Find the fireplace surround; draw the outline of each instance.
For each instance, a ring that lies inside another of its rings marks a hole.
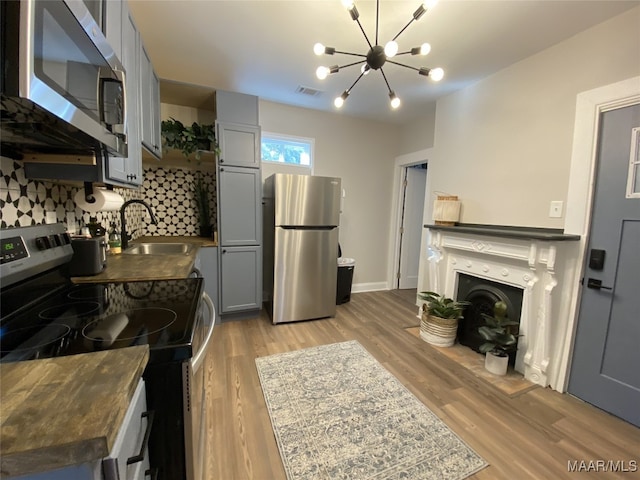
[[[568,303],[562,299],[566,278],[571,279],[575,261],[568,246],[581,238],[577,235],[566,235],[560,230],[503,226],[463,225],[450,227],[437,225],[424,225],[429,229],[428,252],[428,290],[436,291],[457,299],[458,286],[464,284],[467,277],[473,277],[503,286],[507,289],[516,289],[522,291],[518,348],[515,357],[515,370],[522,373],[528,381],[547,387],[558,374],[563,341],[567,333]]]

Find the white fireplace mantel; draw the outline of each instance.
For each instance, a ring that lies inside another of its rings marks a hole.
[[[455,298],[460,273],[470,275],[523,289],[523,299],[520,323],[518,348],[515,367],[529,381],[547,387],[558,372],[562,343],[567,326],[564,302],[562,298],[566,289],[560,288],[567,269],[571,255],[567,254],[567,245],[577,243],[579,236],[565,235],[560,232],[508,227],[444,227],[428,225],[431,235],[429,250],[429,289],[444,293],[448,297]]]

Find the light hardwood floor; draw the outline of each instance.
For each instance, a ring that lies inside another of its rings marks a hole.
[[[592,479],[619,478],[625,479],[640,478],[640,429],[577,399],[545,388],[537,388],[511,398],[405,330],[420,324],[411,292],[354,293],[349,303],[340,305],[335,318],[273,326],[264,310],[258,318],[226,323],[216,327],[213,344],[207,358],[208,392],[207,480],[285,480],[286,476],[282,465],[254,363],[256,357],[348,340],[357,340],[413,393],[491,465],[469,478],[480,480],[586,478]],[[568,472],[568,462],[620,461],[619,466],[631,467],[637,461],[638,471],[625,473],[583,472]]]

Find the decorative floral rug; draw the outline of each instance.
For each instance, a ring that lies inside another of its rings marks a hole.
[[[276,438],[288,479],[293,480],[323,479],[327,480],[346,479],[388,480],[395,479],[417,480],[432,479],[445,480],[462,479],[487,466],[486,462],[468,446],[376,360],[355,340],[263,357],[256,359],[257,369]]]

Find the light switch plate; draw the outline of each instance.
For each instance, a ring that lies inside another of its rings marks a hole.
[[[550,204],[549,217],[554,218],[560,218],[562,217],[563,209],[563,201],[551,201]]]

